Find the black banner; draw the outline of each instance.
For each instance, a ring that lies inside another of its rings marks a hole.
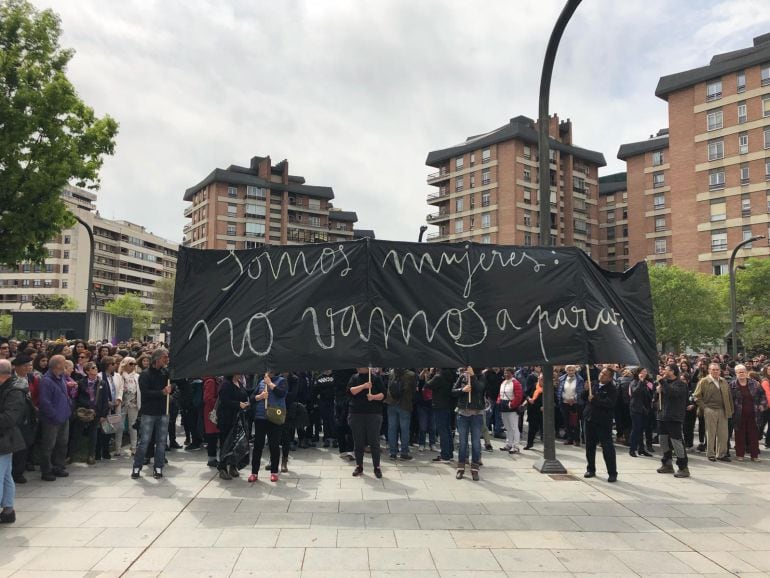
[[[393,367],[441,367],[590,362],[615,362],[657,367],[651,296],[646,263],[640,263],[623,274],[603,271],[580,249],[483,245],[473,243],[423,244],[368,240],[350,242],[291,246],[274,246],[238,251],[179,249],[173,316],[174,337],[171,346],[171,371],[175,378],[280,370],[304,370],[374,366]]]

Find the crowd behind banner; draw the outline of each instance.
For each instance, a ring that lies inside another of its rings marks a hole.
[[[595,452],[601,446],[609,482],[618,480],[615,444],[626,446],[631,457],[660,457],[659,473],[689,477],[688,449],[703,452],[710,461],[728,462],[733,459],[759,461],[761,439],[765,448],[770,448],[770,365],[764,356],[732,359],[726,355],[662,355],[656,368],[569,365],[554,368],[554,399],[544,400],[541,367],[473,368],[358,368],[300,372],[270,372],[258,375],[205,375],[195,379],[168,380],[169,354],[162,343],[130,341],[116,345],[81,341],[0,340],[0,476],[3,480],[0,523],[14,523],[15,484],[23,484],[34,471],[47,483],[69,475],[67,467],[72,461],[96,462],[131,457],[131,478],[140,478],[143,467],[153,461],[152,476],[162,479],[169,450],[206,451],[207,463],[226,482],[240,477],[240,471],[249,468],[248,483],[258,482],[264,453],[271,483],[289,469],[289,460],[320,447],[338,452],[342,459],[354,462],[352,476],[364,476],[364,457],[369,453],[374,476],[382,478],[381,445],[390,460],[412,460],[414,451],[427,453],[432,462],[455,466],[457,479],[463,479],[469,466],[472,480],[479,480],[484,451],[494,452],[493,438],[502,439],[498,448],[514,458],[541,443],[543,403],[555,405],[555,435],[567,445],[586,446],[586,478],[596,476]]]

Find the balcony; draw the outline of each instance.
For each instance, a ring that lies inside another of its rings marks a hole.
[[[436,242],[444,240],[446,240],[448,236],[447,234],[443,234],[438,232],[433,232],[435,233],[429,233],[426,237],[426,239],[429,243],[431,241]]]
[[[442,210],[434,213],[428,214],[426,217],[426,221],[430,223],[434,223],[439,221],[448,220],[449,218],[449,214],[446,210]]]
[[[432,184],[449,178],[449,173],[450,173],[449,169],[445,167],[438,171],[434,173],[429,174],[427,177],[427,183]]]
[[[183,229],[183,233],[186,234],[192,229],[192,224],[190,223],[188,223],[184,225]]]
[[[184,211],[184,217],[189,218],[192,216],[193,210],[193,206],[191,205],[187,207],[186,207]]]
[[[449,192],[447,188],[427,195],[427,202],[430,204],[441,201],[445,198],[449,196]]]

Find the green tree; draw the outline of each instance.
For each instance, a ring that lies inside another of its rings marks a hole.
[[[165,321],[170,322],[172,314],[175,284],[175,276],[168,278],[164,277],[155,282],[154,288],[153,297],[155,303],[153,309],[153,316],[156,322]]]
[[[695,349],[721,342],[728,326],[726,294],[723,281],[712,276],[685,270],[675,266],[651,267],[650,278],[657,338],[665,350],[680,350],[688,346]]]
[[[12,315],[5,313],[0,313],[0,336],[9,337],[11,332],[12,322]]]
[[[746,349],[751,350],[770,350],[770,295],[770,260],[753,258],[746,261],[743,268],[736,271],[736,307],[739,319],[743,321],[742,329],[739,330],[739,337]]]
[[[105,306],[105,311],[118,317],[126,317],[132,319],[133,323],[132,337],[139,339],[143,338],[148,334],[152,321],[152,314],[137,296],[131,293],[127,293],[109,302]]]
[[[39,11],[26,0],[0,0],[0,208],[0,264],[13,264],[23,261],[43,262],[47,254],[45,245],[63,229],[74,225],[74,220],[59,196],[63,187],[71,181],[82,187],[97,189],[104,155],[113,153],[118,124],[108,116],[100,118],[79,97],[65,74],[66,67],[75,52],[59,47],[61,31],[59,17],[51,10]]]
[[[68,296],[56,295],[35,295],[32,300],[33,307],[37,310],[47,310],[70,311],[75,311],[78,307],[78,302],[73,298]]]

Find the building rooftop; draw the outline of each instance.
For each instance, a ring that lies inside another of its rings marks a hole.
[[[600,196],[612,195],[614,193],[627,190],[627,181],[616,181],[610,182],[600,183],[598,188]]]
[[[674,74],[664,76],[660,78],[655,92],[656,96],[666,100],[669,94],[679,90],[699,83],[718,78],[725,74],[736,72],[754,66],[767,63],[770,59],[770,32],[754,38],[753,46],[742,49],[716,55],[711,60],[709,65]]]
[[[215,169],[199,183],[187,189],[184,194],[184,201],[191,201],[194,194],[207,185],[217,182],[223,182],[235,185],[251,185],[277,191],[285,191],[325,199],[334,199],[334,193],[331,187],[304,185],[304,177],[289,176],[289,184],[277,183],[258,177],[255,169],[233,165],[225,169]]]
[[[469,137],[465,142],[449,148],[433,151],[428,154],[425,164],[439,169],[441,163],[454,157],[494,144],[511,140],[518,139],[534,144],[538,144],[538,133],[535,127],[535,121],[525,116],[521,115],[510,119],[508,124],[486,133]],[[600,152],[590,150],[565,144],[553,138],[549,138],[550,148],[567,153],[600,166],[606,166],[604,155]]]
[[[345,211],[337,209],[329,210],[329,220],[334,221],[340,221],[356,223],[358,220],[356,212],[352,211]]]
[[[374,230],[364,229],[354,229],[353,239],[360,239],[367,238],[376,239],[375,235]]]
[[[624,144],[620,146],[616,157],[621,160],[626,160],[631,157],[650,152],[664,149],[669,147],[669,130],[666,128],[658,131],[656,135],[650,135],[648,140]]]

